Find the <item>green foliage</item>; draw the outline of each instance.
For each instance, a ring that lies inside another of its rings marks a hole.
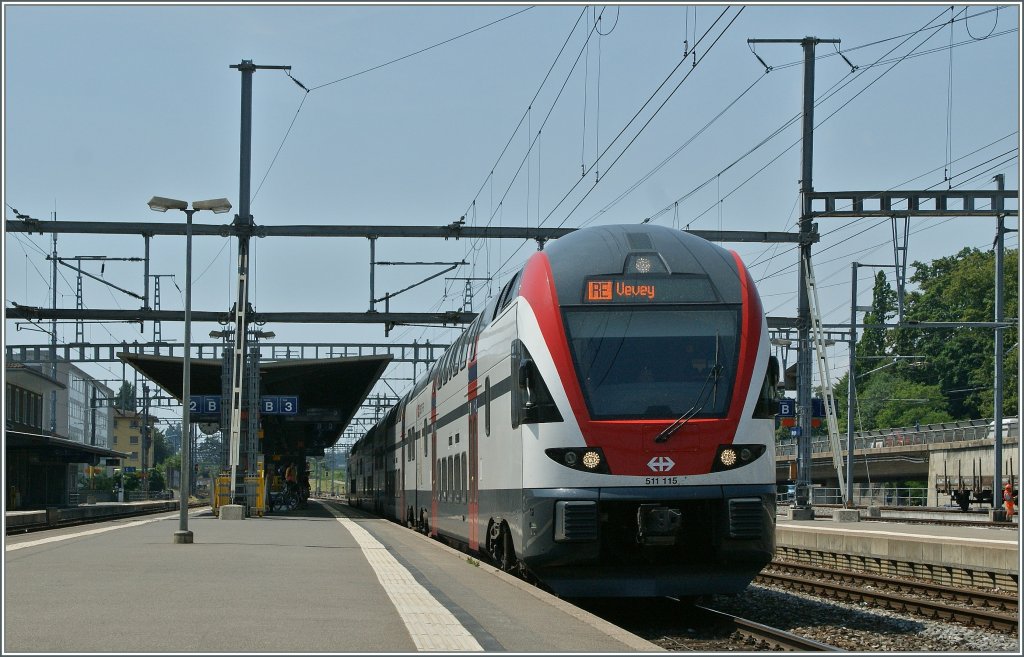
[[[155,467],[147,471],[149,482],[149,492],[158,492],[164,490],[165,486],[165,479],[163,470]]]
[[[884,428],[991,416],[993,412],[994,362],[994,331],[989,328],[923,329],[908,327],[894,330],[866,329],[857,345],[858,373],[888,366],[873,373],[857,377],[859,414],[856,425],[858,429]],[[916,262],[909,283],[917,287],[905,295],[905,321],[910,322],[982,322],[994,320],[994,252],[965,248],[956,254],[926,263]],[[1016,327],[1004,330],[1004,415],[1010,416],[1018,414],[1018,331]],[[890,320],[896,315],[896,292],[890,289],[883,273],[876,276],[871,311],[865,315],[865,324]],[[1004,265],[1004,318],[1015,318],[1018,314],[1018,250],[1007,250]],[[847,379],[846,375],[835,384],[839,414],[845,418]],[[918,363],[885,359],[895,355],[922,357]]]
[[[875,276],[872,299],[871,309],[864,317],[864,324],[884,324],[896,316],[898,309],[896,292],[890,288],[885,273],[880,271]],[[889,347],[888,330],[883,328],[870,328],[865,329],[857,346],[857,357],[869,363],[875,362],[875,358],[890,353]]]
[[[154,464],[159,464],[163,462],[172,455],[172,451],[163,431],[151,427],[151,439],[153,442],[153,460]]]
[[[115,408],[124,411],[135,411],[136,407],[135,389],[134,385],[130,384],[126,381],[122,381],[121,386],[115,398]]]
[[[938,385],[928,385],[914,382],[888,370],[876,372],[859,395],[860,422],[857,427],[866,430],[891,427],[912,426],[916,423],[926,424],[951,421],[953,419],[946,410],[946,401]]]
[[[215,434],[211,436],[201,436],[197,442],[196,449],[196,463],[200,465],[199,475],[206,477],[211,476],[220,470],[224,446],[224,441],[221,434]]]
[[[916,381],[937,384],[946,396],[950,413],[954,418],[988,417],[993,413],[994,363],[994,331],[988,328],[924,330],[906,329],[897,332],[895,340],[901,353],[925,355],[927,365],[907,376]],[[910,280],[920,288],[907,296],[907,320],[947,322],[967,321],[981,322],[994,320],[994,253],[965,248],[955,255],[938,259],[929,264],[914,263],[916,270]],[[1018,249],[1006,251],[1004,262],[1004,317],[1018,317]],[[1016,415],[1018,406],[1017,383],[1019,349],[1014,349],[1008,354],[1004,352],[1004,415]],[[1015,345],[1020,337],[1015,327],[1003,331],[1004,347]]]

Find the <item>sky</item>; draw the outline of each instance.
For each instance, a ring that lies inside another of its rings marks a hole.
[[[803,58],[800,44],[750,44],[747,39],[839,39],[816,47],[813,185],[815,190],[994,189],[993,175],[1004,174],[1007,190],[1020,187],[1020,13],[1018,4],[708,5],[459,4],[455,5],[60,4],[8,2],[3,7],[4,216],[69,221],[177,222],[183,215],[151,213],[146,204],[153,195],[192,200],[227,197],[238,210],[241,75],[231,65],[291,66],[290,71],[260,69],[253,76],[251,213],[257,225],[446,225],[464,216],[468,225],[568,227],[649,221],[678,228],[795,232],[798,215]],[[257,312],[318,311],[361,312],[369,309],[369,242],[361,238],[254,238],[250,300]],[[462,308],[466,278],[473,287],[472,310],[479,310],[536,248],[536,244],[506,240],[379,239],[377,261],[470,263],[391,299],[392,312],[431,312]],[[889,220],[821,218],[813,257],[824,324],[849,324],[851,262],[890,264],[895,257]],[[4,305],[51,306],[50,235],[4,234]],[[797,255],[792,245],[730,244],[751,270],[769,316],[794,317],[797,311]],[[234,301],[236,242],[226,237],[194,238],[192,310],[226,312]],[[907,260],[927,262],[969,247],[992,249],[994,218],[912,219]],[[280,324],[264,327],[284,342],[450,342],[457,329],[401,326],[385,337],[382,325]],[[184,308],[185,239],[158,236],[152,240],[150,274],[161,274],[161,309]],[[60,235],[58,256],[143,257],[142,237]],[[396,292],[442,270],[443,266],[378,266],[375,296]],[[84,270],[140,295],[144,287],[141,262],[86,262]],[[86,277],[82,303],[89,309],[138,309],[140,301]],[[86,341],[102,343],[153,339],[150,325],[88,323]],[[5,318],[4,344],[48,344],[47,334]],[[60,267],[57,307],[75,308],[75,271]],[[858,304],[869,304],[874,269],[860,268]],[[120,364],[82,366],[97,378],[121,378]],[[389,368],[391,390],[410,386],[408,367]],[[834,377],[847,371],[844,344],[829,352]],[[181,342],[182,324],[163,322],[162,339]],[[196,223],[227,224],[231,216],[199,212]],[[193,324],[193,341],[205,342],[214,325]],[[74,322],[58,327],[59,342],[74,341]]]

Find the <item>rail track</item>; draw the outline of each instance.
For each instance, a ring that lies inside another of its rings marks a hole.
[[[74,507],[55,509],[49,513],[38,513],[16,519],[9,516],[5,524],[5,535],[11,536],[49,530],[150,515],[176,510],[176,508],[155,505],[151,507],[126,505],[110,507],[100,514],[92,515],[81,515],[79,510],[86,507]],[[191,502],[189,508],[196,508],[209,505],[203,502]]]
[[[711,622],[724,627],[732,634],[737,634],[747,642],[755,644],[756,649],[778,650],[800,652],[840,652],[842,649],[785,631],[742,618],[704,606],[696,605],[695,609],[706,615]]]
[[[782,562],[774,562],[755,579],[756,583],[852,603],[861,603],[901,613],[908,613],[931,619],[952,621],[1007,633],[1016,633],[1019,623],[1018,600],[1008,594],[990,591],[971,590],[921,582],[888,578],[867,573],[833,570]]]
[[[668,597],[656,598],[619,599],[611,598],[587,599],[572,599],[572,603],[667,650],[704,653],[721,652],[783,651],[804,652],[835,652],[843,649],[780,629],[750,620],[714,607],[715,602],[686,600]]]

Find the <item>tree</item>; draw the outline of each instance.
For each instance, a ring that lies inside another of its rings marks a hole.
[[[946,401],[938,385],[928,385],[911,381],[903,377],[899,372],[893,373],[889,370],[883,370],[874,374],[858,398],[860,414],[864,430],[913,426],[917,423],[925,424],[951,421],[952,418],[946,410]]]
[[[879,270],[875,276],[872,297],[871,309],[864,317],[864,324],[884,324],[895,317],[898,309],[896,292],[890,288],[885,273]],[[863,364],[859,364],[859,368],[863,371],[869,371],[881,363],[881,358],[892,353],[888,329],[882,328],[865,328],[857,347],[856,356]],[[870,376],[859,377],[858,386],[866,384]]]
[[[204,476],[209,476],[213,473],[218,471],[223,463],[224,445],[223,434],[219,433],[210,436],[203,436],[197,441],[196,450],[196,464],[200,464],[200,474]]]
[[[124,412],[135,411],[136,407],[135,386],[123,380],[121,386],[115,398],[115,408]]]
[[[904,329],[866,329],[857,345],[858,371],[864,373],[886,365],[874,373],[857,375],[858,407],[857,424],[858,430],[992,416],[993,410],[994,332],[989,328],[913,328],[913,322],[981,322],[994,320],[994,253],[965,248],[956,254],[927,263],[913,262],[914,272],[909,282],[918,287],[905,295]],[[1004,345],[1010,347],[1004,357],[1004,415],[1015,415],[1018,411],[1018,329],[1004,330]],[[875,276],[871,311],[865,317],[865,323],[884,323],[896,315],[896,293],[890,289],[883,272]],[[1012,318],[1018,315],[1018,250],[1006,251],[1004,290],[1004,317]],[[845,419],[847,374],[836,383],[838,413]],[[891,364],[883,357],[920,356],[914,369],[903,363]]]
[[[157,492],[162,491],[165,487],[165,477],[162,468],[153,468],[147,471],[147,475],[149,482],[149,492]]]
[[[173,453],[170,447],[163,431],[151,428],[151,438],[153,442],[153,460],[155,466],[165,461]]]
[[[901,353],[923,355],[927,365],[907,376],[920,383],[937,384],[947,399],[949,414],[959,419],[991,416],[993,411],[994,331],[990,328],[944,329],[908,329],[898,331],[895,340]],[[994,317],[994,252],[965,248],[955,255],[937,259],[928,264],[914,262],[915,272],[910,280],[919,288],[907,295],[907,319],[925,322],[992,321]],[[1018,249],[1010,249],[1005,254],[1004,279],[1004,315],[1009,318],[1018,317]],[[1015,415],[1018,411],[1018,349],[1011,349],[1004,356],[1004,415]],[[1011,347],[1019,341],[1019,330],[1015,327],[1004,331],[1004,345]]]

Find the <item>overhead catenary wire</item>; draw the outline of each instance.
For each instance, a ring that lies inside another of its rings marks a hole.
[[[283,69],[289,78],[304,91],[303,97],[267,170],[250,200],[250,204],[254,200],[266,180],[289,136],[308,95],[312,92],[359,76],[385,67],[426,52],[487,28],[519,15],[534,8],[530,6],[499,19],[449,38],[418,50],[332,81],[309,88],[298,80],[294,78],[288,69]]]
[[[623,127],[615,138],[611,140],[591,166],[592,169],[596,167],[601,158],[606,154],[625,132],[636,120],[647,106],[652,102],[659,92],[672,78],[684,62],[686,60],[681,60],[659,85],[632,117]],[[668,98],[662,103],[648,120],[639,130],[630,142],[625,146],[616,159],[605,171],[606,173],[629,147],[635,140],[643,130],[664,106],[668,99],[679,89],[681,84],[688,78],[690,72],[687,72],[682,81],[669,93]],[[545,217],[541,224],[542,225],[547,222],[557,209],[572,193],[579,185],[583,178],[575,182],[561,199]],[[515,251],[505,259],[498,269],[499,276],[504,268],[527,242],[523,241]],[[701,42],[709,34],[728,11],[728,6],[718,17],[701,37]],[[742,11],[743,7],[740,10],[718,36],[714,42],[717,42],[733,23]],[[572,214],[571,210],[559,226],[564,224]],[[592,186],[584,196],[583,199],[593,190]]]
[[[777,136],[790,126],[795,124],[802,115],[799,112],[756,145],[716,174],[710,177],[703,183],[677,200],[682,202],[713,181],[718,176],[731,168]],[[812,130],[816,130],[837,114],[899,64],[906,59],[907,54],[897,58],[893,64],[830,114],[813,126]],[[867,65],[856,72],[851,72],[825,92],[814,103],[815,108],[821,105],[873,67]],[[795,141],[741,183],[728,192],[723,198],[727,198],[747,184],[755,177],[777,161],[787,152],[801,143],[802,138]],[[884,58],[909,41],[914,36],[924,31],[931,23],[940,18],[941,14],[931,20],[923,27],[914,32],[879,58]],[[688,227],[712,210],[718,204],[713,204],[687,223]],[[652,219],[660,216],[669,210],[670,205],[651,215]],[[912,50],[909,54],[926,43],[933,33]]]

